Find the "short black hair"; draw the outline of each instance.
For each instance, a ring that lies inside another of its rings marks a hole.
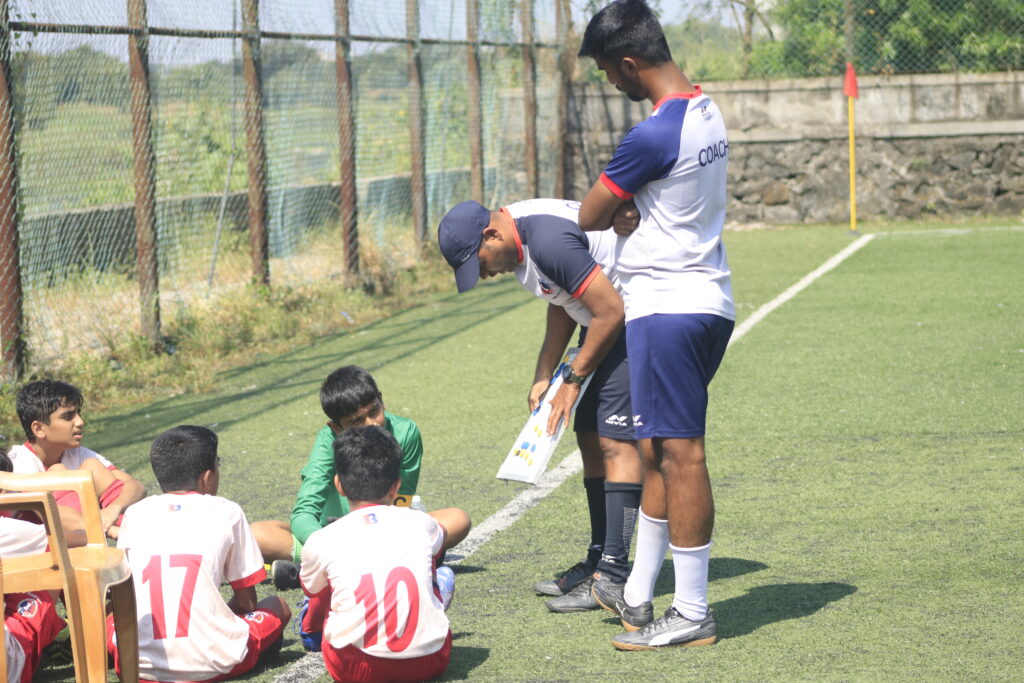
[[[334,459],[336,472],[345,494],[351,501],[375,501],[381,499],[399,477],[402,457],[401,447],[388,431],[375,425],[347,429],[337,435],[333,443]]]
[[[79,389],[73,385],[64,381],[46,379],[32,382],[22,387],[19,391],[16,398],[16,409],[19,419],[27,438],[31,442],[36,441],[31,429],[32,422],[37,421],[48,425],[51,414],[63,406],[79,408],[83,405],[83,398]]]
[[[8,455],[4,452],[0,452],[0,471],[5,472],[13,472],[13,464]]]
[[[354,414],[360,409],[381,398],[380,392],[373,378],[368,371],[358,366],[351,365],[340,368],[331,373],[324,382],[320,391],[320,400],[323,411],[331,421],[338,423],[345,417]]]
[[[624,57],[638,57],[656,66],[672,61],[672,56],[660,24],[652,8],[643,0],[616,0],[603,8],[592,17],[585,30],[578,56],[615,61]]]
[[[150,450],[150,460],[152,469],[159,485],[164,492],[194,490],[202,473],[217,468],[217,455],[218,437],[212,430],[201,426],[179,425],[160,434],[153,441]]]

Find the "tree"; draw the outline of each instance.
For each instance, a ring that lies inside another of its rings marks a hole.
[[[1024,3],[1014,0],[781,0],[767,13],[781,40],[763,40],[754,46],[750,56],[750,74],[764,76],[812,76],[840,73],[846,60],[844,33],[846,2],[852,3],[854,26],[854,51],[856,66],[863,73],[982,71],[1020,68],[1024,60]]]

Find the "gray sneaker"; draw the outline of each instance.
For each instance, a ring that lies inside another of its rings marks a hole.
[[[554,612],[563,613],[584,612],[599,609],[599,606],[592,596],[591,588],[593,584],[593,578],[588,577],[564,596],[550,600],[545,603],[548,609]]]
[[[533,589],[540,594],[558,597],[565,595],[582,583],[594,572],[595,567],[588,562],[584,561],[578,563],[567,570],[559,574],[554,579],[538,582]]]
[[[670,646],[696,646],[713,644],[717,641],[716,625],[713,614],[710,610],[704,619],[698,622],[692,621],[679,614],[674,608],[670,607],[663,616],[653,621],[637,631],[618,635],[611,641],[614,647],[621,650],[647,650]]]
[[[600,607],[619,616],[623,626],[628,632],[636,631],[653,621],[653,604],[649,601],[645,602],[638,606],[632,607],[627,604],[624,598],[624,583],[616,583],[597,573],[592,588],[592,595]]]

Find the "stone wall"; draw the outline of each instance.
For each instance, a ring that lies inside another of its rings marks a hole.
[[[862,218],[984,214],[1020,215],[1024,209],[1024,73],[871,77],[859,79],[860,98],[855,105],[858,216]],[[713,97],[723,111],[729,130],[730,221],[776,223],[846,221],[849,215],[849,148],[846,98],[841,93],[841,79],[804,79],[763,82],[704,83],[704,90]],[[632,103],[611,88],[589,85],[576,88],[573,145],[575,194],[582,197],[625,131],[647,115],[650,105]]]

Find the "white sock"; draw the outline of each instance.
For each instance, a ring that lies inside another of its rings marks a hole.
[[[675,575],[675,592],[672,606],[683,616],[692,621],[700,621],[706,617],[708,610],[707,588],[708,584],[708,572],[711,542],[706,545],[694,548],[681,548],[670,545]]]
[[[666,520],[661,520],[649,517],[640,509],[633,567],[624,588],[624,598],[627,605],[635,607],[652,600],[655,585],[669,546],[668,524]]]

